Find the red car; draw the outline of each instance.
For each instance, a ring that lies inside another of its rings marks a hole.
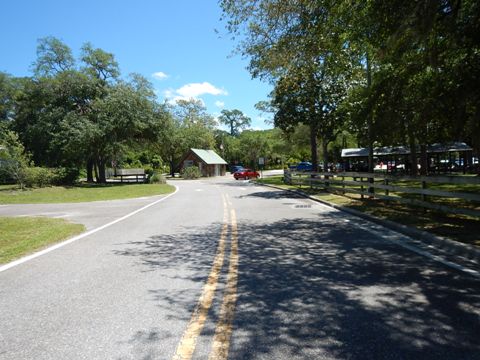
[[[260,176],[259,173],[253,170],[246,168],[240,170],[235,172],[233,175],[236,180],[243,179],[247,180],[251,178],[257,178]]]

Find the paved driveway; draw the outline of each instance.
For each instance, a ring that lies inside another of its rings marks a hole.
[[[166,195],[159,195],[157,196],[122,200],[100,201],[82,203],[48,204],[22,204],[0,205],[0,216],[42,216],[67,219],[69,222],[84,224],[88,230],[98,227],[127,214],[139,208],[165,196]]]

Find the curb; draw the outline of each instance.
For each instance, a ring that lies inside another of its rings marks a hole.
[[[425,231],[384,219],[352,209],[338,205],[316,198],[305,193],[300,190],[294,190],[282,188],[274,185],[256,183],[260,185],[294,193],[339,210],[378,224],[412,238],[418,240],[427,245],[431,245],[452,255],[460,256],[464,257],[480,266],[480,249],[477,248],[471,245],[460,243],[447,238],[441,237]]]

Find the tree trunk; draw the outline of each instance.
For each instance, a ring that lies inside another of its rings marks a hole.
[[[323,166],[323,170],[324,172],[328,172],[328,165],[329,161],[328,152],[328,145],[329,141],[325,138],[327,137],[322,137],[322,145],[323,159],[324,163]]]
[[[99,177],[98,178],[98,182],[104,184],[107,182],[106,179],[106,165],[104,160],[102,159],[101,158],[98,162],[98,173]]]
[[[173,159],[170,159],[169,163],[170,167],[170,175],[173,177],[175,177],[175,165]]]
[[[476,106],[476,110],[474,118],[474,125],[472,131],[472,146],[477,158],[480,158],[480,106]],[[480,176],[480,165],[479,163],[476,167],[477,171],[477,175]]]
[[[315,124],[311,124],[310,127],[310,142],[311,150],[312,170],[315,172],[319,171],[318,170],[318,151],[317,132],[317,128]]]
[[[373,143],[372,126],[371,115],[368,115],[368,172],[373,174],[374,170],[374,154]]]
[[[416,176],[418,168],[417,165],[416,143],[413,129],[411,124],[409,123],[407,126],[408,137],[409,143],[410,153],[410,157],[409,155],[410,160],[409,162],[405,164],[405,168],[406,172],[409,172],[411,176]]]
[[[421,164],[420,173],[422,175],[428,175],[428,164],[427,147],[425,144],[421,144],[423,145],[420,145],[420,149],[421,153],[420,154],[420,166]]]
[[[373,135],[373,115],[371,110],[367,115],[367,134],[368,140],[367,138],[368,144],[368,172],[373,173],[374,171],[374,151],[373,146],[374,142]],[[367,83],[367,87],[371,89],[372,80],[372,76],[370,58],[367,50],[366,57]]]
[[[92,183],[94,182],[93,172],[94,164],[93,160],[90,157],[87,161],[86,169],[87,171],[87,182]]]
[[[98,169],[97,165],[98,165],[97,161],[94,161],[93,166],[95,177],[97,184],[99,181],[99,176]]]

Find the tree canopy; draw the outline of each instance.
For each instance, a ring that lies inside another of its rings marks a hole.
[[[119,79],[120,72],[113,55],[97,48],[88,43],[83,46],[81,58],[76,62],[69,47],[56,38],[51,37],[38,40],[37,59],[34,65],[34,77],[25,79],[19,92],[12,97],[8,91],[1,91],[13,104],[10,128],[17,132],[27,151],[31,153],[35,164],[43,166],[55,166],[78,167],[82,161],[86,163],[88,180],[93,180],[94,171],[98,182],[106,182],[105,167],[120,157],[125,148],[145,140],[154,141],[155,117],[158,113],[151,86],[146,79],[137,74],[133,75],[130,82]]]
[[[275,124],[288,131],[302,123],[311,128],[312,160],[316,159],[316,137],[324,142],[333,141],[336,134],[347,130],[357,135],[358,143],[371,148],[376,145],[410,145],[413,155],[417,146],[425,149],[426,145],[436,142],[466,141],[479,152],[479,127],[480,121],[478,80],[480,68],[480,42],[478,37],[480,6],[477,1],[451,1],[437,0],[419,1],[363,2],[311,0],[262,0],[251,2],[232,0],[220,0],[227,30],[235,36],[240,34],[237,51],[250,59],[249,69],[252,75],[273,83],[272,104],[276,111]],[[412,165],[412,172],[418,168]],[[412,154],[412,162],[417,160]]]
[[[225,109],[221,111],[221,115],[218,118],[219,122],[226,125],[230,128],[230,136],[238,136],[241,130],[247,128],[251,125],[251,119],[243,114],[244,113],[237,109],[229,110]]]

